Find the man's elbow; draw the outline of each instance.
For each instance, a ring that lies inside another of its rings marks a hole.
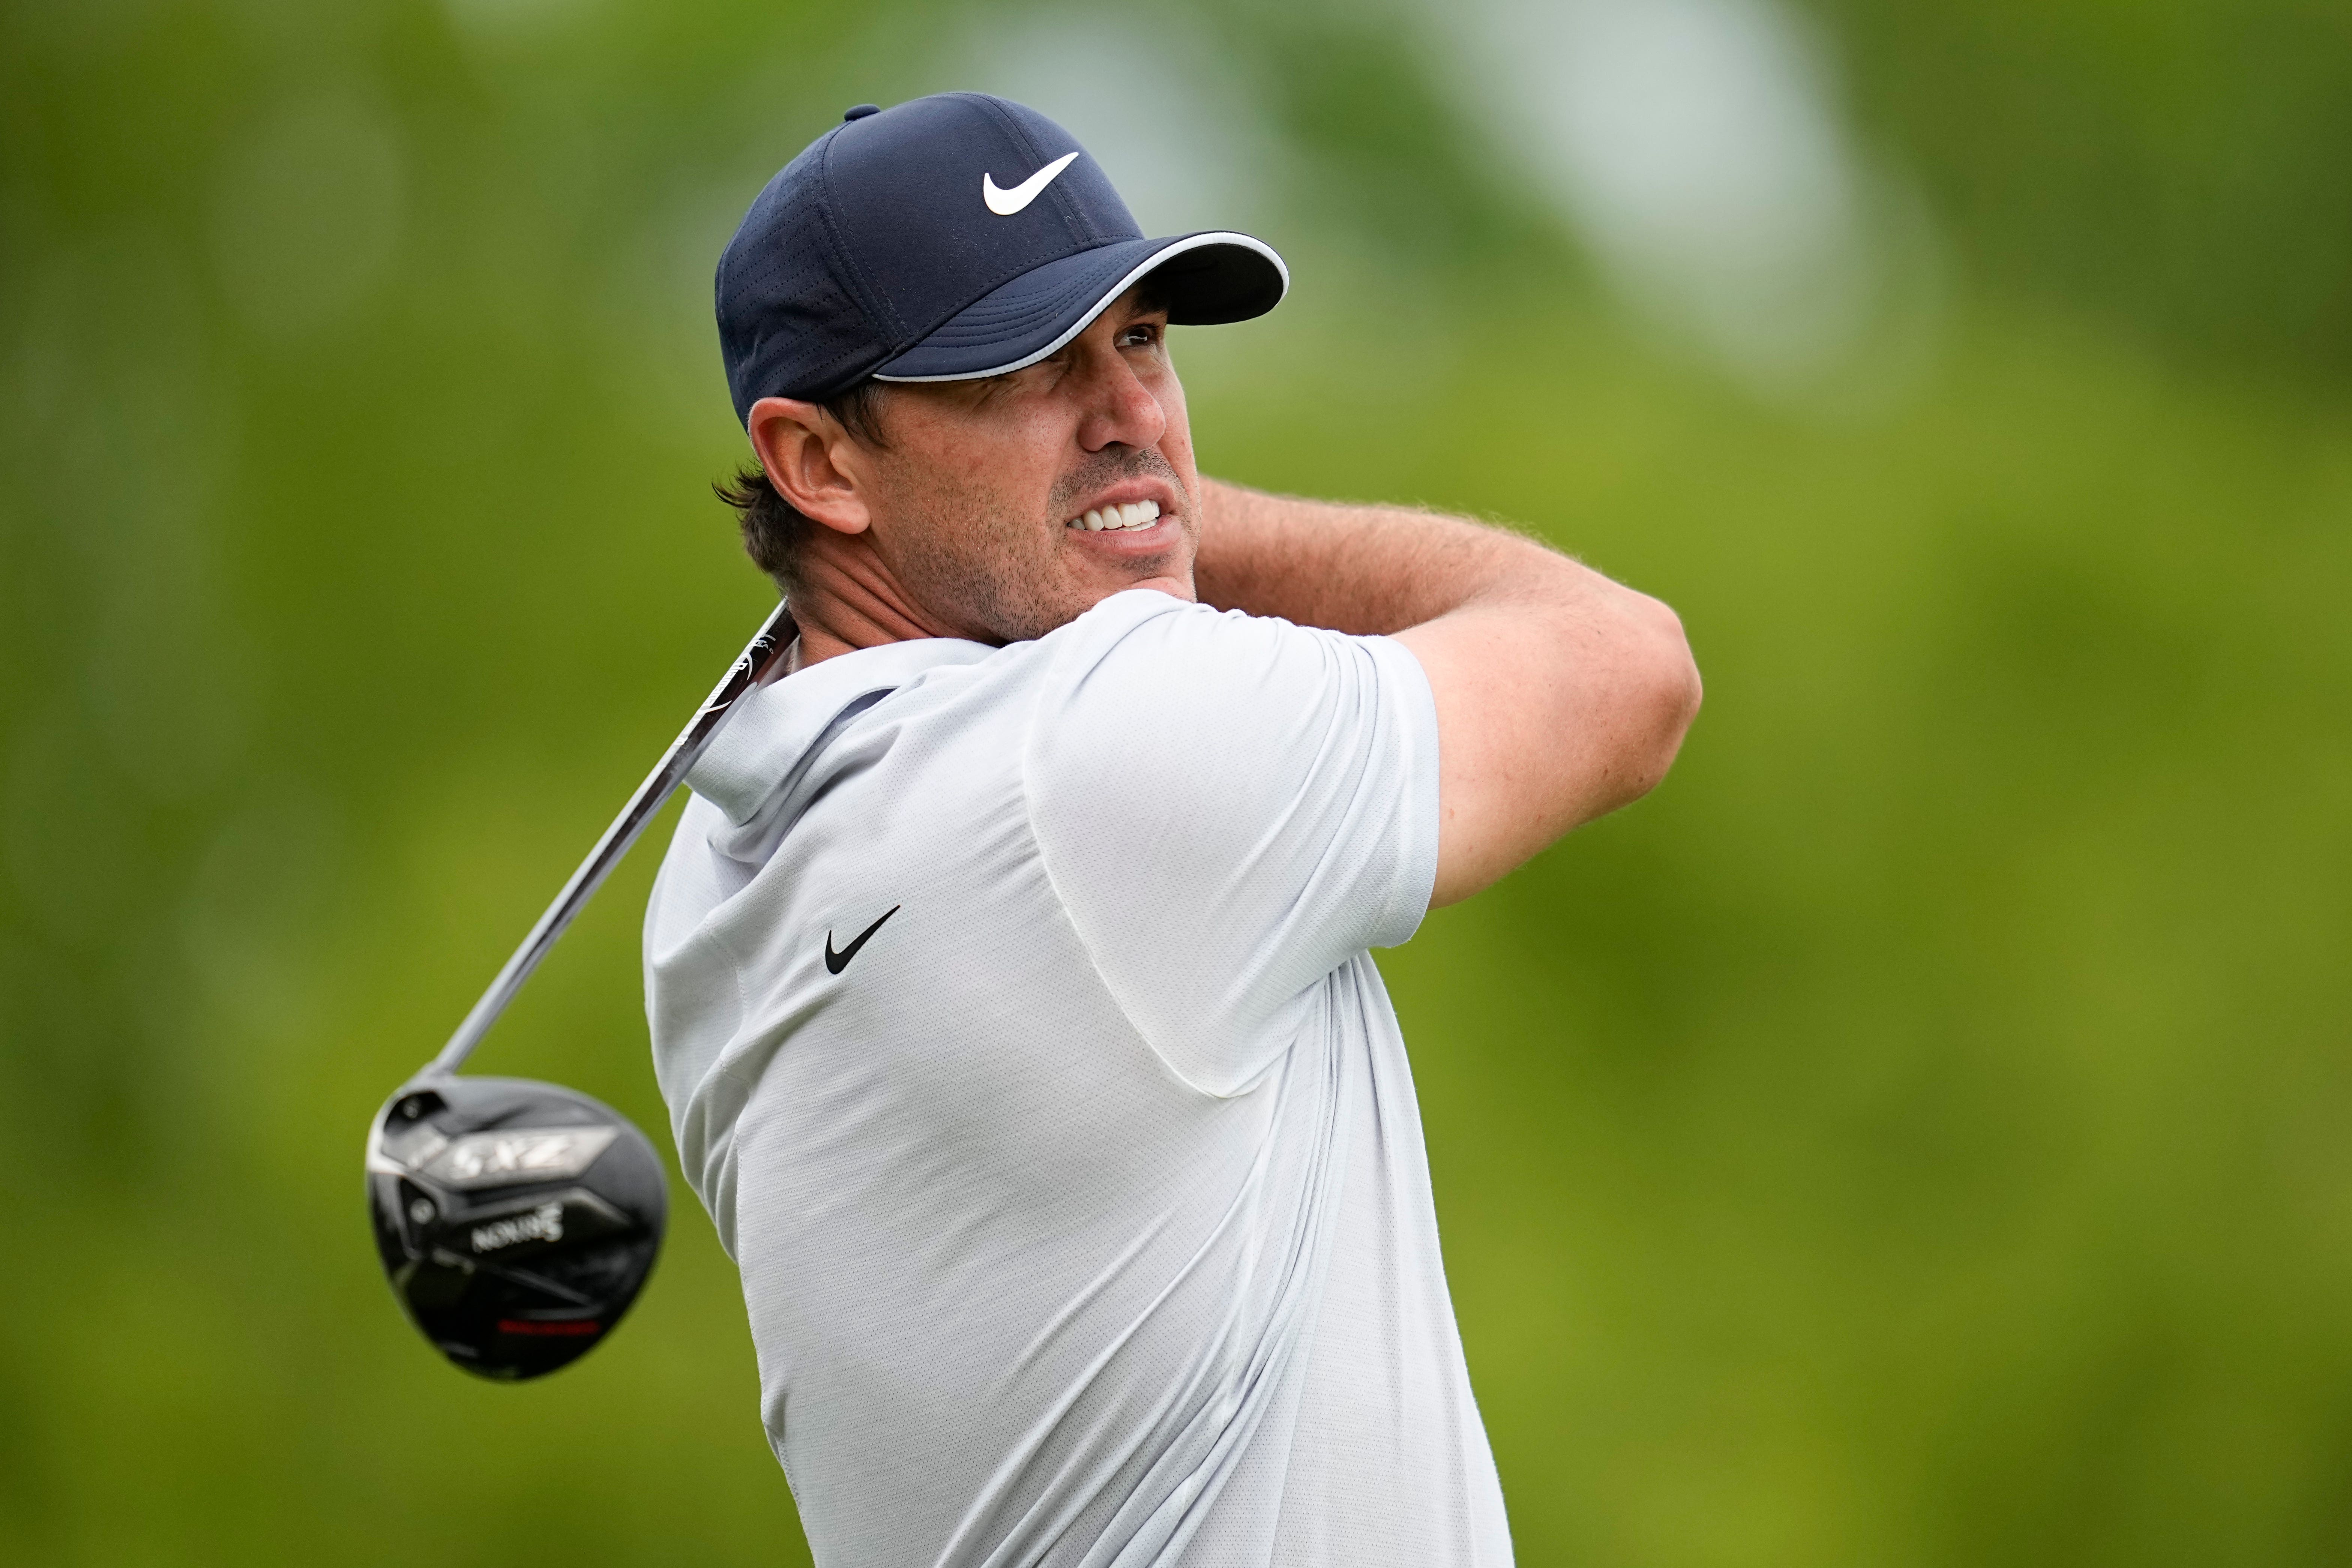
[[[1612,773],[1616,786],[1604,810],[1612,810],[1645,795],[1665,777],[1703,701],[1703,683],[1678,616],[1667,605],[1645,595],[1637,595],[1629,620],[1621,702],[1620,749]]]

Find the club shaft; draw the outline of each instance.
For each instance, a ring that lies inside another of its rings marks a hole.
[[[786,604],[781,604],[592,849],[438,1054],[418,1076],[427,1078],[454,1073],[472,1053],[569,925],[687,775],[742,695],[753,688],[798,633]]]

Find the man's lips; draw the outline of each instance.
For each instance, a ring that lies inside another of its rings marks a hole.
[[[1079,531],[1129,534],[1147,532],[1177,510],[1167,485],[1149,479],[1134,479],[1111,487],[1093,497],[1066,520],[1064,527]]]
[[[1158,501],[1146,500],[1119,505],[1116,504],[1088,510],[1066,522],[1064,527],[1093,532],[1142,531],[1157,524],[1162,513]]]

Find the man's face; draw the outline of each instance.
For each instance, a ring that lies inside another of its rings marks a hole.
[[[1002,642],[1039,637],[1119,590],[1146,584],[1191,599],[1200,490],[1181,387],[1167,353],[1165,312],[1142,309],[1130,292],[1047,361],[988,381],[891,384],[880,413],[887,447],[866,450],[861,466],[873,547],[902,588],[943,626],[981,640]],[[1087,528],[1089,511],[1111,526]]]

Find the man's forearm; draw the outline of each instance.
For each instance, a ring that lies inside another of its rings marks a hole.
[[[1391,635],[1449,614],[1479,596],[1539,587],[1573,595],[1584,577],[1594,591],[1616,585],[1535,541],[1464,519],[1403,508],[1332,503],[1270,494],[1204,478],[1202,526],[1195,574],[1196,591],[1204,604],[1356,634]]]
[[[1699,702],[1699,682],[1678,620],[1667,607],[1528,539],[1463,520],[1397,509],[1341,506],[1276,497],[1204,479],[1204,514],[1194,582],[1203,603],[1351,633],[1395,636],[1423,667],[1437,710],[1440,763],[1440,848],[1432,902],[1447,903],[1486,887],[1573,826],[1640,796],[1663,776]]]

